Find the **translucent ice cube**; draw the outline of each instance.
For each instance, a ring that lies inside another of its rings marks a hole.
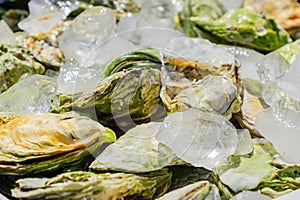
[[[30,15],[18,24],[19,28],[23,30],[32,34],[34,34],[40,32],[47,32],[51,30],[51,28],[61,21],[65,18],[65,15],[63,11],[59,10],[59,8],[52,4],[50,1],[46,0],[32,0],[28,3]]]
[[[184,112],[178,112],[168,116],[164,121],[156,137],[158,141],[168,146],[181,159],[197,167],[204,167],[210,170],[219,164],[223,163],[229,155],[232,155],[236,149],[238,140],[236,130],[235,128],[225,117],[211,113],[205,113],[195,109],[191,109]]]
[[[52,78],[42,75],[31,75],[33,76],[23,77],[14,85],[5,92],[0,95],[0,112],[3,113],[21,114],[42,113],[48,113],[51,109],[51,105],[58,104],[58,98],[56,95],[57,88],[57,84],[53,80]]]
[[[285,108],[279,109],[270,108],[258,114],[255,122],[255,126],[258,131],[267,139],[272,142],[277,151],[288,161],[296,163],[300,163],[300,158],[299,154],[300,148],[299,144],[300,136],[300,114],[294,111]]]
[[[59,38],[59,47],[63,52],[67,60],[68,59],[74,59],[81,65],[85,64],[82,62],[86,59],[86,54],[88,54],[90,50],[95,48],[95,46],[102,42],[109,37],[115,33],[115,24],[116,18],[114,13],[111,9],[103,7],[99,7],[95,6],[86,10],[75,18],[72,23],[64,32]]]

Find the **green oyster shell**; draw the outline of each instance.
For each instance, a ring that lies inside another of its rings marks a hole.
[[[12,190],[12,196],[16,198],[27,199],[99,199],[103,200],[118,199],[122,199],[126,198],[131,199],[153,199],[155,196],[160,195],[166,191],[170,183],[172,174],[167,169],[158,171],[148,174],[143,174],[139,175],[120,173],[111,173],[97,174],[92,172],[78,171],[63,173],[51,178],[30,178],[20,179],[16,182],[18,186]]]
[[[200,181],[194,183],[175,190],[168,193],[159,198],[156,199],[158,200],[221,200],[221,199],[218,188],[213,184],[207,181]]]
[[[283,28],[276,24],[276,23],[273,19],[269,19],[254,10],[246,8],[242,8],[240,9],[235,9],[227,11],[223,16],[215,20],[207,21],[202,20],[198,18],[190,18],[190,21],[194,23],[194,25],[198,31],[201,36],[210,40],[217,43],[237,45],[246,47],[254,49],[258,51],[265,52],[269,52],[275,50],[288,43],[292,41],[289,35]]]
[[[45,70],[44,66],[42,65],[33,58],[33,56],[28,53],[25,49],[18,47],[16,47],[0,44],[0,93],[5,91],[10,87],[17,82],[22,75],[26,73],[33,74],[42,74],[46,71]]]
[[[126,172],[138,173],[149,172],[161,169],[164,167],[173,165],[182,164],[186,163],[182,161],[173,153],[173,151],[166,146],[158,142],[155,137],[162,123],[156,122],[149,122],[151,123],[139,125],[129,130],[114,143],[109,146],[91,163],[90,168],[97,171],[106,170],[112,170]]]

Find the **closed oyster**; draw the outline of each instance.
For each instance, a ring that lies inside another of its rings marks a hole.
[[[149,67],[144,67],[140,68],[135,68],[126,72],[119,72],[108,77],[92,92],[79,98],[72,103],[67,105],[63,105],[60,109],[65,110],[72,109],[81,112],[95,113],[99,121],[103,124],[112,127],[118,127],[124,132],[138,124],[151,121],[149,119],[159,119],[166,114],[165,113],[160,105],[161,104],[161,100],[159,96],[161,86],[160,79],[160,71]]]
[[[295,38],[299,38],[300,22],[300,6],[299,2],[296,1],[298,0],[281,0],[277,1],[267,0],[248,0],[244,1],[244,7],[250,6],[255,8],[260,11],[264,12],[267,16],[273,18]]]
[[[300,188],[299,179],[299,165],[296,164],[290,165],[277,162],[274,158],[278,154],[271,143],[264,139],[253,139],[253,151],[251,154],[239,155],[234,155],[228,158],[228,161],[216,167],[213,171],[214,182],[219,188],[223,198],[228,199],[241,192],[250,190],[259,192],[260,193],[274,198]]]
[[[0,44],[0,93],[5,91],[10,87],[17,82],[22,75],[26,73],[33,74],[42,74],[46,71],[45,70],[44,66],[37,62],[29,52],[23,48],[10,46],[6,45]]]
[[[190,37],[195,37],[199,36],[199,33],[194,26],[193,22],[189,20],[192,18],[200,19],[207,22],[217,19],[220,17],[224,14],[225,10],[222,4],[219,0],[184,0],[184,8],[180,14],[179,15],[179,16],[183,30],[186,35]]]
[[[86,161],[95,154],[101,145],[106,142],[115,142],[115,136],[113,132],[100,124],[86,117],[75,116],[64,114],[36,114],[20,116],[14,116],[10,117],[2,116],[0,134],[0,171],[1,175],[26,175],[65,168],[69,165],[80,164],[81,161]]]
[[[269,52],[275,50],[284,45],[292,41],[288,33],[272,19],[269,19],[252,9],[246,8],[242,8],[240,9],[235,9],[227,11],[223,16],[217,19],[213,20],[205,20],[199,17],[191,16],[185,20],[193,23],[193,29],[196,30],[199,35],[212,41],[217,43],[237,45],[246,47],[254,49],[261,52]]]
[[[27,199],[97,199],[101,200],[122,199],[152,199],[157,196],[159,196],[167,190],[170,184],[172,174],[166,169],[164,170],[158,171],[148,174],[142,174],[138,175],[121,173],[108,173],[100,174],[91,172],[77,171],[60,174],[51,178],[32,178],[20,179],[16,182],[18,186],[12,190],[12,196],[16,198]]]
[[[112,170],[135,173],[140,173],[149,172],[161,169],[168,166],[175,165],[186,164],[176,156],[171,149],[159,142],[155,138],[162,123],[158,122],[149,122],[151,123],[139,125],[131,129],[122,136],[113,144],[109,146],[94,160],[90,166],[91,169],[99,171],[104,170]]]

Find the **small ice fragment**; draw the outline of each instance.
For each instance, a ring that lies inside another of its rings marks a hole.
[[[147,23],[154,27],[163,27],[173,29],[175,28],[174,17],[176,13],[176,6],[172,1],[168,0],[152,0],[150,1],[144,1],[141,8],[142,8],[140,12],[141,17],[143,17]]]
[[[264,83],[274,81],[285,74],[289,68],[289,64],[284,58],[281,54],[276,51],[275,51],[266,55],[258,61],[258,70],[257,72],[259,76],[261,81]]]
[[[1,44],[12,45],[16,45],[16,40],[13,32],[4,20],[1,20],[0,23],[0,42]]]
[[[60,10],[49,1],[47,0],[32,0],[28,3],[30,15],[18,24],[19,28],[31,34],[34,34],[40,32],[49,32],[58,22],[62,21],[65,17],[64,12]]]

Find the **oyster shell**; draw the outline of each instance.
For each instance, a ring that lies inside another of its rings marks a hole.
[[[29,51],[34,57],[37,60],[46,66],[51,69],[58,69],[63,65],[64,61],[64,56],[61,50],[56,46],[55,46],[43,39],[39,39],[36,37],[30,35],[27,33],[24,32],[16,34],[16,38],[20,46]]]
[[[221,200],[221,198],[217,187],[213,184],[207,181],[201,181],[194,183],[181,188],[177,189],[166,194],[161,197],[157,198],[157,200],[192,200],[190,199],[197,200]]]
[[[269,19],[252,9],[248,8],[243,8],[239,9],[233,9],[228,11],[221,17],[217,19],[213,20],[207,20],[200,17],[191,16],[185,20],[193,24],[193,29],[197,31],[197,33],[203,37],[208,39],[216,43],[229,44],[251,48],[263,52],[269,52],[274,50],[292,41],[288,33],[272,19]]]
[[[129,130],[114,143],[109,146],[91,163],[90,168],[94,170],[100,171],[104,170],[111,170],[135,173],[140,173],[149,172],[161,169],[164,167],[173,165],[186,164],[182,160],[178,159],[173,152],[173,151],[166,146],[158,142],[155,137],[156,136],[161,125],[161,123],[157,122],[149,122],[151,123],[139,125]]]
[[[183,30],[187,36],[191,37],[195,37],[200,36],[199,33],[194,26],[193,22],[190,21],[191,18],[201,19],[202,20],[208,22],[212,20],[218,19],[220,17],[224,14],[225,10],[222,4],[219,0],[184,0],[184,6],[183,10],[179,15],[179,16]]]
[[[61,109],[65,110],[71,109],[82,112],[87,112],[91,114],[95,114],[100,122],[105,125],[116,128],[118,127],[125,132],[138,124],[161,118],[166,115],[161,105],[161,100],[159,96],[161,86],[160,79],[160,72],[159,70],[147,67],[143,67],[141,68],[135,68],[126,72],[119,72],[107,78],[92,92],[79,98],[72,103],[67,105],[63,105]]]
[[[142,174],[138,175],[121,173],[107,173],[101,174],[83,171],[77,171],[60,174],[51,178],[31,178],[19,179],[17,182],[17,186],[12,191],[12,196],[16,198],[27,199],[84,199],[99,199],[103,200],[120,199],[152,199],[156,196],[159,196],[167,190],[170,184],[172,174],[167,169],[158,171],[148,174]]]
[[[0,93],[5,91],[14,84],[18,81],[21,76],[22,75],[26,73],[33,74],[42,74],[46,71],[45,70],[44,66],[35,60],[33,56],[26,50],[22,48],[18,47],[0,44]]]
[[[239,68],[236,63],[229,65],[224,65],[219,68],[198,62],[190,61],[182,59],[177,59],[171,58],[165,62],[170,65],[162,66],[162,87],[160,95],[166,109],[170,113],[185,111],[190,108],[197,108],[203,111],[214,112],[226,115],[230,118],[232,113],[239,113],[241,101],[240,96],[241,91],[240,86],[240,77]]]
[[[218,67],[203,63],[179,58],[174,58],[167,55],[163,55],[161,51],[154,49],[142,49],[116,58],[107,65],[105,73],[107,77],[96,89],[88,94],[84,94],[72,103],[65,104],[58,108],[59,112],[66,110],[75,110],[89,114],[96,118],[103,124],[110,127],[119,129],[124,132],[141,123],[160,120],[169,113],[185,110],[194,106],[186,106],[183,108],[177,108],[175,96],[184,90],[190,87],[197,86],[194,82],[211,74],[221,77],[211,79],[217,80],[221,80],[220,85],[223,79],[227,84],[226,88],[222,88],[217,92],[212,91],[211,97],[204,94],[202,99],[197,97],[198,94],[192,94],[201,100],[212,97],[207,104],[203,110],[217,112],[220,108],[222,113],[230,117],[232,113],[238,112],[240,105],[240,87],[239,68],[236,63],[228,64]],[[225,99],[224,104],[217,106],[219,108],[214,109],[217,99]],[[206,81],[202,80],[202,85],[206,85]],[[196,105],[193,107],[202,107]]]
[[[64,168],[71,164],[78,164],[95,154],[101,145],[106,142],[114,142],[116,138],[112,131],[86,117],[75,116],[64,114],[48,114],[36,114],[20,116],[2,116],[0,134],[0,171],[1,175],[27,175]]]
[[[246,7],[250,6],[255,8],[260,11],[264,12],[268,17],[273,18],[284,28],[290,33],[293,35],[294,32],[294,34],[298,32],[300,27],[300,5],[298,1],[297,3],[297,0],[274,1],[270,0],[245,0],[244,3],[244,7]],[[294,38],[299,38],[299,32],[298,36]]]
[[[239,155],[234,155],[228,158],[228,161],[216,167],[213,171],[214,182],[219,188],[223,198],[228,199],[241,192],[250,190],[255,191],[273,198],[283,195],[299,188],[300,187],[299,180],[299,165],[296,164],[290,165],[279,163],[272,158],[278,155],[272,144],[268,141],[264,139],[253,139],[253,151],[251,154]]]

